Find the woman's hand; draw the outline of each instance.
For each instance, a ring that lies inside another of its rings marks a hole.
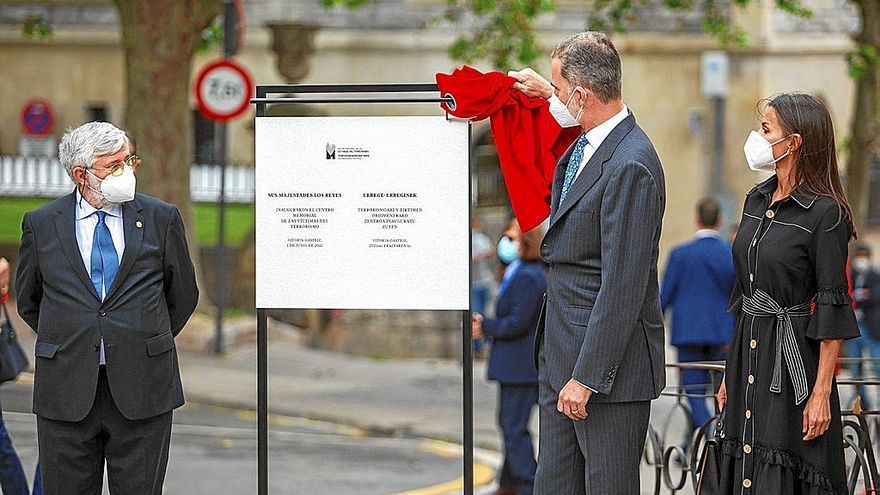
[[[727,401],[726,382],[722,380],[721,385],[716,395],[716,400],[718,407],[719,411],[724,409],[726,405]]]
[[[830,398],[830,393],[814,389],[806,404],[803,414],[803,441],[810,441],[824,434],[829,428],[831,419]]]

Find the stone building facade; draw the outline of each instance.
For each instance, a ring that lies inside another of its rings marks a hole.
[[[383,0],[354,11],[323,8],[318,0],[244,0],[247,23],[245,43],[239,57],[259,84],[286,83],[431,82],[436,72],[448,72],[461,63],[449,59],[447,48],[460,28],[439,21],[445,0]],[[38,96],[51,102],[58,117],[56,133],[100,114],[123,126],[123,58],[115,8],[109,0],[0,0],[0,67],[4,68],[0,90],[0,154],[16,154],[20,136],[19,111],[26,100]],[[713,132],[713,104],[700,93],[701,53],[718,48],[717,41],[703,34],[697,16],[670,13],[660,7],[647,9],[625,34],[613,35],[623,60],[624,99],[657,147],[667,174],[668,200],[661,259],[673,245],[688,240],[694,231],[694,205],[709,192],[715,143]],[[722,185],[726,224],[736,223],[744,193],[762,178],[748,170],[740,149],[750,130],[757,128],[756,106],[759,99],[784,91],[801,90],[822,96],[831,108],[839,142],[847,137],[854,103],[854,83],[848,76],[845,56],[853,47],[850,35],[860,26],[856,11],[844,0],[808,0],[816,15],[811,19],[798,19],[777,11],[764,1],[732,16],[751,35],[751,45],[730,51],[730,88],[723,125]],[[586,26],[581,1],[558,0],[559,10],[539,20],[539,43],[547,54],[560,39]],[[253,116],[251,112],[231,125],[229,156],[234,163],[253,163]],[[478,209],[493,236],[499,233],[506,211],[496,190],[483,191]],[[440,114],[437,107],[384,107],[322,106],[314,110],[326,114],[361,114],[369,112]],[[35,12],[45,17],[56,28],[52,38],[42,41],[24,39],[19,23]],[[478,171],[487,187],[497,188],[499,178],[490,145],[478,149]],[[354,327],[369,324],[382,328],[389,320],[344,315]],[[215,52],[196,57],[193,73],[219,54]],[[485,124],[475,126],[475,143],[487,143]],[[549,57],[537,62],[535,69],[549,76]],[[866,237],[870,242],[880,243],[880,231],[872,230]],[[485,64],[475,64],[484,71],[491,68]]]

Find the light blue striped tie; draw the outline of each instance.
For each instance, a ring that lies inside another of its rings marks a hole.
[[[110,289],[117,273],[119,264],[118,259],[118,255],[115,249],[110,231],[105,222],[106,212],[100,211],[95,211],[98,219],[94,234],[91,252],[91,280],[99,297],[103,300],[106,294],[104,289]]]
[[[589,143],[585,134],[582,133],[577,140],[569,160],[566,171],[560,197],[559,204],[561,205],[565,198],[574,180],[583,158],[585,146]]]

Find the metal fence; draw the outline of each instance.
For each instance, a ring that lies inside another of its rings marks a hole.
[[[699,457],[703,446],[714,430],[719,412],[716,405],[715,416],[684,439],[671,424],[677,420],[690,426],[692,418],[687,399],[693,397],[709,399],[714,398],[714,394],[721,382],[724,371],[724,362],[667,364],[667,368],[676,369],[680,372],[689,369],[708,371],[711,383],[704,384],[705,394],[688,393],[682,385],[667,388],[661,395],[674,398],[676,402],[673,408],[658,428],[651,424],[642,460],[655,470],[653,493],[657,495],[665,494],[694,493],[698,481],[697,476]],[[880,360],[860,358],[839,358],[841,368],[850,370],[849,375],[836,380],[842,396],[844,390],[849,389],[856,398],[853,408],[841,407],[844,442],[842,446],[847,458],[847,468],[848,494],[880,494],[880,475],[878,471],[876,438],[880,430],[880,409],[863,409],[861,399],[866,393],[876,397],[880,379],[865,370],[880,365]],[[700,385],[688,385],[696,388]]]
[[[41,197],[58,197],[71,191],[73,184],[56,158],[48,157],[14,156],[0,156],[0,196]],[[190,169],[190,188],[193,201],[200,202],[214,202],[219,199],[221,167],[214,165],[193,164]],[[251,203],[254,198],[254,170],[252,166],[242,165],[226,166],[226,177],[225,192],[227,201],[237,203]]]

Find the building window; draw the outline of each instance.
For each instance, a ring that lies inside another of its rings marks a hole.
[[[194,138],[194,163],[199,164],[210,164],[214,163],[215,132],[215,126],[214,122],[206,118],[198,110],[193,110]]]
[[[86,112],[87,122],[109,122],[109,118],[107,109],[105,105],[91,105],[86,108]]]

